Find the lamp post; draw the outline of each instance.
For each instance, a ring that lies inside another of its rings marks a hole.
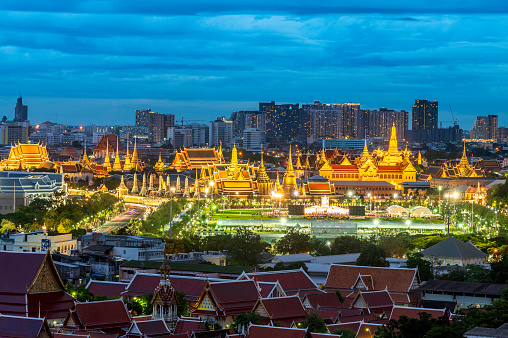
[[[440,185],[438,188],[438,197],[439,195],[438,202],[438,207],[440,213],[441,211],[440,207],[441,205],[441,192],[442,188]]]
[[[172,208],[173,198],[175,190],[175,187],[171,187],[170,189],[171,193],[170,206],[170,231],[169,236],[171,240],[172,237],[172,225],[173,221],[172,212]]]

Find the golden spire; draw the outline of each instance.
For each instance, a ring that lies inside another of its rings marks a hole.
[[[300,157],[301,157],[299,153],[297,160],[296,167],[298,169],[302,169],[301,160],[300,162]]]
[[[161,153],[160,151],[158,161],[155,165],[154,167],[157,171],[161,171],[165,169],[165,167],[164,163],[161,158]]]
[[[120,160],[119,147],[119,139],[117,135],[116,153],[115,161],[113,167],[113,171],[122,171],[122,168]]]
[[[84,166],[89,166],[89,164],[90,164],[87,156],[86,145],[86,139],[85,142],[83,155],[82,164]]]
[[[219,163],[222,164],[223,157],[222,148],[222,141],[220,141],[220,145],[218,154],[219,156]]]
[[[388,153],[391,155],[397,155],[399,154],[398,149],[398,145],[396,131],[395,123],[393,123],[391,130],[391,134],[390,138],[389,145]]]
[[[271,181],[267,174],[266,169],[264,165],[263,154],[263,148],[261,144],[261,159],[260,164],[257,175],[257,183],[258,189],[260,194],[264,195],[268,195],[272,185]]]
[[[418,165],[422,165],[422,158],[421,153],[419,150],[418,157]]]
[[[305,166],[306,168],[310,168],[309,158],[310,156],[308,153],[306,157]]]
[[[139,161],[137,153],[137,138],[135,138],[135,143],[132,157],[131,164],[132,169],[133,169],[136,171],[140,171]]]
[[[238,162],[237,153],[236,145],[234,142],[234,147],[232,151],[231,161],[230,165],[234,170],[238,166]]]
[[[290,147],[287,167],[283,177],[283,188],[285,193],[289,195],[290,193],[291,195],[295,189],[296,191],[297,185],[296,178],[293,167],[292,161],[291,150],[291,145]]]
[[[111,171],[111,165],[109,155],[109,140],[106,136],[107,147],[106,152],[106,156],[104,161],[104,165],[106,166],[108,172]]]
[[[125,159],[124,162],[124,170],[126,171],[130,171],[132,168],[129,151],[129,138],[127,138],[126,153]]]

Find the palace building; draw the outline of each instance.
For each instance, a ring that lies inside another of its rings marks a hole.
[[[49,159],[48,153],[45,145],[41,145],[40,143],[34,144],[22,144],[18,143],[11,146],[10,152],[8,158],[0,162],[0,170],[28,170],[46,168],[50,168],[54,165]]]
[[[169,167],[169,169],[174,169],[180,172],[188,170],[193,170],[200,169],[205,166],[212,165],[221,164],[225,162],[222,152],[222,145],[218,151],[214,148],[209,148],[189,149],[185,148],[181,152],[176,151],[175,158],[173,162]]]
[[[406,150],[401,152],[398,148],[395,124],[393,124],[388,151],[377,150],[371,154],[368,150],[366,142],[364,149],[360,156],[351,161],[345,154],[337,164],[331,164],[327,157],[323,148],[319,162],[321,165],[319,169],[319,175],[332,181],[385,181],[397,185],[403,182],[412,182],[416,181],[416,170],[410,159],[410,152]]]
[[[430,181],[434,179],[449,178],[468,178],[485,177],[485,170],[478,168],[474,168],[469,162],[467,158],[466,152],[465,143],[464,144],[463,153],[459,163],[455,165],[447,162],[443,163],[441,167],[435,166],[430,166],[419,178],[420,181]]]

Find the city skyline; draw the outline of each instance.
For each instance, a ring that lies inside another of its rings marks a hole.
[[[20,90],[30,108],[30,115],[33,122],[54,121],[72,124],[132,123],[132,110],[150,108],[154,111],[210,120],[234,111],[255,109],[258,102],[310,103],[317,99],[327,103],[359,102],[364,109],[386,108],[409,111],[415,99],[437,100],[441,103],[440,120],[451,121],[450,104],[463,129],[470,129],[476,116],[497,114],[502,122],[507,113],[503,100],[505,95],[507,28],[507,4],[500,1],[488,2],[470,1],[458,8],[444,3],[406,2],[397,1],[386,4],[347,1],[336,7],[324,2],[272,3],[263,1],[248,5],[228,1],[160,4],[139,4],[133,1],[80,2],[66,3],[51,0],[43,6],[34,1],[5,1],[0,8],[2,38],[0,56],[5,66],[0,87],[0,111],[2,116],[11,114],[14,100]]]

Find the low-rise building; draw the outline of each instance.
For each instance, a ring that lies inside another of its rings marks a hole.
[[[457,302],[459,309],[465,309],[471,305],[478,307],[482,307],[491,303],[500,298],[502,293],[508,286],[504,284],[484,283],[462,282],[443,280],[429,280],[420,286],[418,290],[422,295],[422,300],[427,300]]]
[[[465,266],[469,264],[486,264],[487,262],[488,254],[484,253],[470,242],[465,243],[452,236],[443,241],[432,246],[422,251],[423,258],[431,262],[435,266],[450,266],[454,265],[461,266]]]
[[[165,244],[164,240],[158,237],[133,236],[117,235],[109,235],[101,233],[91,233],[81,237],[81,245],[85,251],[87,247],[96,246],[111,246],[111,255],[119,257],[128,260],[155,261],[162,261],[164,254]]]
[[[43,252],[49,249],[54,252],[68,255],[70,250],[74,250],[77,249],[77,240],[73,239],[71,234],[48,233],[44,230],[38,228],[35,232],[25,233],[19,233],[9,234],[9,238],[0,238],[0,250],[3,251],[26,252]]]

